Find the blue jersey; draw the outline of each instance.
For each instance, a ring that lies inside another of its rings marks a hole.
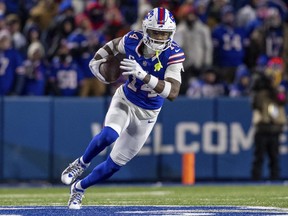
[[[47,75],[47,68],[43,62],[31,62],[30,60],[26,60],[24,63],[25,70],[26,74],[26,77],[24,89],[24,95],[34,95],[41,96],[45,94],[46,81]]]
[[[246,38],[246,33],[244,29],[240,28],[228,28],[224,25],[220,25],[214,29],[212,33],[212,35],[214,46],[215,51],[214,49],[215,63],[216,65],[222,67],[236,67],[243,63],[244,57],[244,42]]]
[[[16,76],[19,71],[19,68],[22,67],[22,58],[20,54],[17,50],[13,49],[9,49],[0,53],[0,95],[6,95],[12,91],[14,87],[14,84]]]
[[[160,80],[164,80],[165,72],[168,66],[172,64],[181,63],[185,60],[185,56],[183,51],[174,41],[169,48],[159,54],[159,59],[163,67],[159,71],[155,71],[154,68],[158,61],[157,57],[155,56],[151,58],[146,58],[141,54],[140,47],[143,46],[143,33],[139,31],[131,31],[124,36],[124,46],[127,58],[131,59],[135,59],[147,73],[152,75],[156,77]],[[124,92],[128,100],[140,107],[146,109],[150,110],[154,110],[160,108],[163,104],[164,99],[160,96],[146,84],[142,81],[130,75],[124,86]]]
[[[51,78],[56,80],[58,88],[59,88],[61,96],[76,96],[78,92],[80,84],[80,82],[83,78],[83,76],[82,72],[78,66],[73,60],[72,62],[65,64],[64,64],[60,62],[53,62],[52,68],[51,71]]]

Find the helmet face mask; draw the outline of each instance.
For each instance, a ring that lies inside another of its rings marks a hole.
[[[143,41],[146,46],[155,51],[161,51],[165,50],[171,46],[176,29],[176,25],[175,20],[173,16],[167,9],[163,8],[154,8],[154,9],[148,12],[143,21],[143,26],[142,24],[144,36],[143,37]]]

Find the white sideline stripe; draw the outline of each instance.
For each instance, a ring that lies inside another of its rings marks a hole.
[[[22,194],[1,194],[1,198],[26,198],[27,196],[28,195]],[[30,198],[34,198],[43,197],[43,194],[33,194],[29,195]],[[67,197],[67,194],[63,194],[65,193],[61,194],[57,194],[57,197]],[[55,197],[55,194],[47,194],[49,193],[45,194],[46,197]]]
[[[165,215],[173,213],[177,213],[177,214],[181,213],[181,215],[189,215],[194,216],[198,215],[200,216],[204,215],[208,215],[212,216],[218,213],[237,212],[247,211],[250,213],[254,213],[258,212],[265,213],[272,213],[276,216],[278,215],[283,215],[283,213],[288,213],[288,208],[269,207],[259,206],[211,206],[210,205],[211,209],[205,209],[206,210],[201,209],[202,206],[189,206],[192,207],[190,210],[188,206],[166,205],[155,205],[157,206],[149,205],[88,205],[85,207],[92,207],[96,206],[101,207],[107,206],[108,207],[117,207],[115,206],[121,207],[138,206],[155,207],[159,209],[144,211],[146,210],[124,211],[119,211],[116,213],[129,214],[146,214],[148,213],[157,215],[161,213]],[[56,209],[60,210],[67,207],[65,206],[18,206],[20,207],[14,206],[0,206],[0,211],[4,211],[19,210],[31,210],[35,209],[42,210],[52,209],[56,210]],[[160,209],[165,207],[173,207],[177,209]],[[9,216],[21,216],[23,215],[15,214],[13,215],[9,214]],[[8,216],[7,214],[0,214],[0,216]],[[188,209],[180,209],[184,207]],[[224,209],[216,209],[220,207]],[[193,209],[195,207],[200,209]],[[226,207],[229,209],[224,208]]]
[[[120,211],[115,213],[126,214],[143,214],[148,215],[146,214],[153,215],[165,215],[170,214],[177,215],[175,214],[179,215],[179,213],[181,213],[181,215],[198,216],[203,216],[201,215],[208,216],[216,215],[216,213],[207,213],[191,212],[186,211],[182,212],[177,211],[179,210],[167,210],[165,211]]]
[[[32,207],[0,207],[0,210],[9,210],[7,211],[12,210],[32,210],[39,209],[37,210],[46,209],[52,207],[54,209],[62,209],[63,207],[67,207],[65,206],[36,206]]]
[[[0,214],[0,216],[21,216],[23,215],[19,215],[17,214],[18,215],[12,214],[13,215],[9,214],[10,215],[4,214]]]

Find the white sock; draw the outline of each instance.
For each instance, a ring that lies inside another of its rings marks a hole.
[[[81,181],[78,181],[75,186],[77,188],[75,189],[84,190],[81,185]]]
[[[81,156],[80,158],[80,162],[84,165],[87,166],[91,163],[84,163],[83,158],[83,156]]]

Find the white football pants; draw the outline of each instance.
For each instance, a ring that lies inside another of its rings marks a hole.
[[[110,156],[115,163],[121,166],[125,165],[128,162],[140,151],[146,141],[154,126],[161,108],[156,110],[147,110],[139,107],[130,102],[125,96],[123,91],[123,87],[121,85],[116,91],[113,97],[109,108],[105,118],[104,126],[108,126],[112,128],[119,134],[119,138],[116,140],[112,150]]]

